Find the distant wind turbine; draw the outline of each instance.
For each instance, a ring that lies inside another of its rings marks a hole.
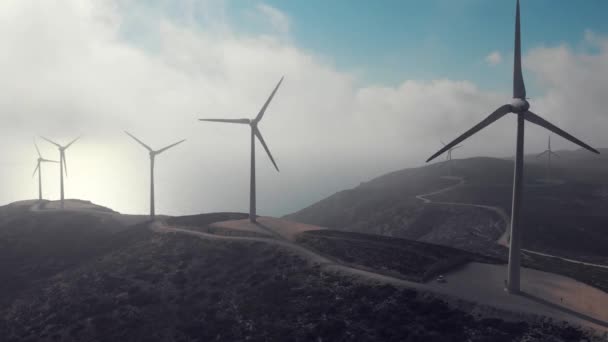
[[[530,106],[526,98],[526,92],[522,73],[521,62],[520,21],[520,8],[518,0],[516,7],[514,63],[513,98],[510,104],[506,104],[500,107],[482,121],[447,145],[429,158],[427,162],[435,158],[510,112],[517,115],[517,142],[514,174],[510,236],[510,242],[507,290],[511,293],[520,293],[520,246],[521,242],[520,219],[520,212],[522,200],[524,144],[524,124],[525,120],[545,128],[562,137],[588,150],[599,154],[598,151],[547,121],[529,110]]]
[[[551,167],[551,162],[552,156],[559,157],[559,155],[553,152],[551,148],[551,138],[549,135],[548,141],[548,145],[547,150],[546,150],[541,153],[537,155],[537,158],[540,158],[545,155],[547,156],[546,171],[546,175],[547,179],[550,179]]]
[[[125,133],[149,151],[150,163],[150,217],[153,218],[155,217],[155,198],[154,177],[154,173],[155,157],[165,151],[185,141],[185,139],[172,144],[165,147],[156,151],[128,132],[126,130]]]
[[[257,115],[254,119],[198,119],[201,121],[243,124],[249,125],[251,129],[251,159],[250,182],[250,205],[249,218],[251,222],[256,222],[256,194],[255,171],[255,137],[259,140],[277,171],[280,171],[269,149],[266,144],[262,135],[258,127],[258,124],[261,120],[269,104],[277,91],[283,80],[282,76],[280,80],[265,103],[262,107]]]
[[[65,150],[71,146],[75,142],[81,138],[78,137],[67,144],[68,145],[63,146],[47,138],[43,137],[42,138],[59,148],[60,158],[59,164],[60,168],[60,199],[61,209],[65,208],[64,207],[64,180],[63,176],[65,171],[66,178],[68,174],[67,171],[67,165],[65,155]]]
[[[446,160],[448,164],[449,168],[449,174],[451,177],[453,173],[452,160],[452,151],[459,148],[463,147],[463,145],[457,145],[459,146],[455,146],[447,150]],[[446,146],[446,144],[442,141],[440,141],[442,145]]]
[[[32,176],[33,177],[38,173],[38,185],[39,200],[42,200],[42,168],[41,164],[45,162],[58,163],[57,161],[51,160],[46,159],[42,157],[39,149],[35,141],[34,140],[34,144],[38,155],[37,164]]]

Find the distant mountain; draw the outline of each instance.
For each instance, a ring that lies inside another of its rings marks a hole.
[[[495,211],[469,206],[430,203],[426,204],[415,196],[430,193],[458,184],[461,179],[446,177],[450,171],[446,161],[425,166],[393,172],[363,183],[355,188],[339,192],[295,213],[289,214],[286,218],[305,223],[319,225],[341,230],[401,237],[442,244],[475,251],[482,250],[489,254],[505,253],[493,243],[502,235],[505,227],[504,218]],[[548,180],[545,161],[533,155],[526,155],[524,202],[524,247],[563,256],[608,263],[608,198],[608,149],[601,149],[602,155],[596,155],[584,150],[568,151],[555,151],[561,156],[552,160],[553,167]],[[461,178],[465,183],[448,191],[428,196],[434,202],[470,203],[500,207],[506,215],[510,214],[513,171],[513,161],[506,159],[479,157],[453,161],[453,175]]]

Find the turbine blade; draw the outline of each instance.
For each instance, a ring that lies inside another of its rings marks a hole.
[[[250,124],[250,119],[199,119],[199,121],[214,122],[228,123],[245,124]]]
[[[80,136],[76,138],[66,145],[64,149],[67,149],[68,148],[74,143],[81,138]]]
[[[34,139],[34,144],[39,157],[42,158],[40,151],[35,140]]]
[[[151,148],[140,140],[133,135],[126,131],[124,132],[131,137],[133,139],[144,147],[149,151],[151,152],[153,151],[152,148]]]
[[[59,163],[58,161],[45,159],[41,159],[41,162],[46,162]]]
[[[156,154],[159,154],[179,144],[185,141],[187,139],[183,139],[183,140],[177,142],[163,148],[157,151],[156,150]]]
[[[537,115],[530,111],[523,114],[525,119],[532,123],[536,124],[547,129],[552,132],[580,146],[592,152],[599,154],[599,151],[586,144],[573,136],[554,125]]]
[[[556,157],[560,158],[560,155],[551,151],[548,152],[552,154],[551,155],[555,156]]]
[[[463,145],[460,145],[456,146],[450,149],[453,150],[463,147]]]
[[[444,141],[442,140],[440,140],[441,144],[445,146],[446,145]]]
[[[53,144],[58,147],[61,147],[61,145],[57,144],[59,143],[54,142],[49,139],[45,137],[41,136],[41,138]]]
[[[259,112],[254,120],[255,121],[257,122],[261,120],[269,104],[270,103],[281,84],[284,78],[284,76],[283,76],[278,83],[265,103]]]
[[[474,134],[510,112],[511,112],[511,105],[503,105],[496,110],[491,114],[479,123],[448,144],[444,146],[444,147],[425,161],[428,162],[432,160],[438,156],[442,154]]]
[[[40,162],[38,162],[36,167],[33,172],[32,176],[33,178],[38,170],[39,170],[40,166]]]
[[[516,12],[515,37],[514,60],[513,83],[513,98],[526,99],[526,91],[522,73],[521,58],[521,48],[520,25],[520,9],[519,0],[517,1]]]
[[[258,139],[261,143],[268,155],[276,170],[279,171],[279,169],[268,147],[267,146],[261,133],[257,128],[258,127],[254,128],[254,133]]]

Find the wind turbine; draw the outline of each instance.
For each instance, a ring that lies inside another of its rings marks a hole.
[[[551,160],[552,156],[560,157],[559,156],[559,155],[553,152],[551,148],[551,138],[549,135],[548,140],[548,145],[547,150],[546,150],[541,153],[537,155],[537,158],[541,158],[542,156],[546,154],[547,156],[547,160],[546,169],[547,179],[551,178],[550,177],[551,164]]]
[[[251,129],[251,159],[250,182],[250,207],[249,218],[251,222],[256,222],[256,194],[255,171],[255,137],[259,140],[277,171],[280,171],[269,149],[266,144],[262,135],[258,127],[258,124],[261,120],[269,104],[277,91],[283,80],[282,76],[280,80],[263,106],[262,107],[255,118],[251,119],[198,119],[201,121],[243,124],[249,125]]]
[[[45,162],[59,163],[57,161],[51,160],[46,159],[42,157],[39,149],[35,141],[34,140],[34,144],[38,155],[37,164],[37,165],[32,175],[33,178],[36,174],[38,172],[38,185],[39,200],[42,200],[42,169],[41,164]]]
[[[63,173],[65,172],[67,178],[67,165],[65,155],[65,150],[71,146],[75,142],[81,138],[78,137],[67,144],[68,145],[63,146],[47,138],[41,137],[45,140],[49,142],[58,147],[60,155],[60,159],[59,163],[60,169],[60,197],[61,209],[64,209],[64,182]]]
[[[172,144],[165,147],[156,151],[128,132],[126,131],[124,132],[149,151],[150,163],[150,217],[153,218],[155,217],[155,204],[154,173],[155,157],[165,151],[185,141],[185,139]]]
[[[451,177],[453,173],[452,162],[452,151],[458,148],[464,147],[462,146],[464,145],[460,145],[452,147],[451,148],[447,150],[446,160],[448,164],[449,168],[450,175]],[[440,141],[442,145],[446,146],[446,144],[442,141]]]
[[[520,8],[518,0],[516,8],[513,88],[513,99],[510,104],[506,104],[500,107],[479,123],[445,146],[429,158],[427,162],[442,154],[490,124],[509,113],[517,114],[517,135],[516,154],[514,172],[511,224],[510,231],[510,242],[507,290],[511,293],[520,293],[520,246],[521,242],[520,219],[520,212],[522,200],[524,144],[524,122],[527,121],[545,128],[562,137],[588,150],[599,154],[598,151],[547,121],[529,110],[530,106],[526,98],[526,92],[522,73],[521,62],[520,21]]]

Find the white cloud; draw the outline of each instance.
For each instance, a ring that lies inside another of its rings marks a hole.
[[[442,79],[431,81],[404,80],[398,87],[361,85],[352,74],[338,71],[319,57],[282,38],[280,28],[289,29],[288,19],[276,19],[277,34],[252,35],[235,32],[225,20],[222,6],[195,6],[201,17],[216,21],[203,25],[157,10],[140,10],[141,2],[77,0],[48,3],[30,0],[0,2],[0,66],[0,118],[0,154],[14,163],[0,167],[4,189],[0,203],[34,196],[37,187],[30,177],[35,156],[30,137],[39,133],[65,141],[81,133],[85,137],[68,152],[70,177],[67,181],[67,196],[89,199],[126,212],[145,212],[147,207],[147,154],[121,132],[126,128],[155,148],[185,137],[189,141],[157,159],[157,211],[174,214],[229,210],[247,211],[249,137],[245,126],[197,123],[197,117],[254,117],[279,78],[285,74],[285,81],[259,126],[282,171],[277,175],[261,148],[257,148],[258,196],[260,213],[281,214],[301,208],[320,198],[393,169],[419,165],[440,146],[439,139],[449,140],[485,117],[511,96],[484,91],[471,82]],[[596,145],[608,144],[599,128],[604,126],[607,82],[601,78],[607,71],[608,52],[604,47],[598,55],[577,54],[564,46],[533,50],[525,59],[528,77],[535,76],[548,94],[533,96],[533,106],[542,115]],[[467,141],[458,155],[510,155],[513,150],[513,120],[504,119]],[[47,195],[57,197],[56,170],[49,169],[45,177]],[[41,143],[44,153],[51,157],[57,152]],[[539,148],[545,145],[545,136],[538,141]],[[136,38],[143,39],[150,44],[139,44]],[[574,112],[580,120],[570,122]],[[135,18],[132,13],[150,13]]]
[[[604,147],[608,144],[608,140],[602,132],[608,125],[608,100],[606,94],[608,94],[608,80],[605,76],[608,72],[608,38],[595,35],[593,42],[598,49],[597,53],[576,52],[568,46],[564,45],[553,47],[541,47],[531,50],[525,61],[527,68],[533,71],[534,80],[538,83],[545,92],[534,101],[539,114],[544,115],[572,133],[596,146]]]
[[[290,21],[287,15],[281,11],[269,5],[261,3],[256,6],[256,9],[262,14],[267,17],[267,18],[278,33],[285,34],[289,32],[290,25]]]
[[[501,63],[502,63],[503,58],[501,53],[498,51],[493,51],[485,57],[485,61],[488,65],[493,66],[495,66]]]

